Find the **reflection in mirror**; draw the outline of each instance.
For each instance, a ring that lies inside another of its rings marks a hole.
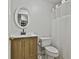
[[[23,27],[27,25],[28,23],[28,15],[22,14],[18,14],[18,24]]]

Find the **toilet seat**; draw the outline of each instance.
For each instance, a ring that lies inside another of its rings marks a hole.
[[[48,46],[44,48],[50,52],[54,53],[58,53],[58,50],[55,48],[51,46]]]

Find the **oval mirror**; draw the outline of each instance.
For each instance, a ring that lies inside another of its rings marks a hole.
[[[28,9],[27,9],[23,7],[19,8],[18,8],[15,13],[15,21],[18,26],[19,27],[23,29],[27,27],[29,16],[29,14]]]

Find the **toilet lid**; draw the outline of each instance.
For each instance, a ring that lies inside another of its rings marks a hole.
[[[46,50],[53,53],[58,53],[58,51],[55,47],[49,46],[45,47]]]

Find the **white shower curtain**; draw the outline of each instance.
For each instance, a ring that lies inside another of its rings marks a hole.
[[[52,21],[53,22],[52,25],[52,33],[53,41],[53,45],[57,47],[59,51],[59,55],[60,54],[58,58],[59,59],[72,59],[70,58],[71,48],[71,37],[70,39],[71,35],[70,37],[71,31],[71,18],[70,20],[71,16],[69,15],[65,15],[67,16],[63,16]]]

